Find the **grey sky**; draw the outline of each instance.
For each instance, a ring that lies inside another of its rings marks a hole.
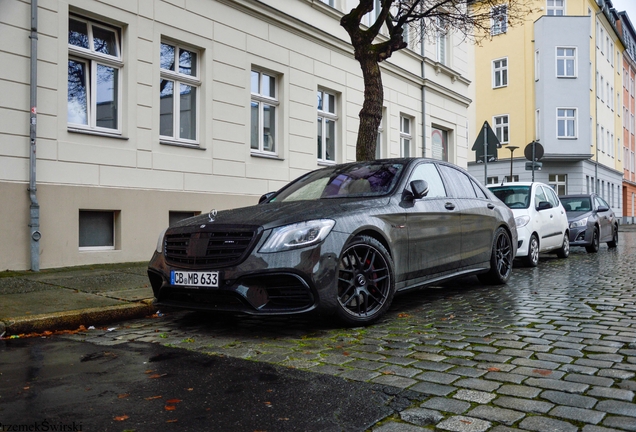
[[[636,0],[612,0],[612,3],[615,9],[620,12],[622,11],[626,11],[632,24],[632,25],[636,25]]]

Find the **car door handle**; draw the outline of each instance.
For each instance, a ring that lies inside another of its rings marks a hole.
[[[494,204],[490,203],[488,205],[487,203],[487,208],[492,210],[493,209],[495,208]]]
[[[453,210],[455,209],[455,205],[453,203],[449,202],[448,202],[445,204],[445,208],[448,210]]]

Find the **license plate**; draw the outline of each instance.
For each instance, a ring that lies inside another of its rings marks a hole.
[[[173,270],[171,273],[171,285],[178,286],[212,287],[215,288],[219,286],[219,272],[199,272],[177,271]]]

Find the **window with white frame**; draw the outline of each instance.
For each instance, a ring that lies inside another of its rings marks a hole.
[[[554,190],[558,196],[562,196],[567,194],[567,174],[549,174],[549,184]]]
[[[120,107],[122,98],[120,81],[121,71],[124,65],[122,60],[121,29],[72,15],[69,19],[68,37],[67,116],[68,124],[74,127],[111,133],[120,133],[121,113]]]
[[[252,152],[275,155],[277,151],[277,139],[278,135],[277,126],[277,119],[279,103],[278,96],[278,82],[277,78],[274,74],[258,70],[251,70],[251,110],[250,147]]]
[[[534,77],[535,81],[539,81],[540,77],[540,51],[536,49],[534,57]]]
[[[609,153],[611,157],[614,157],[614,135],[613,132],[610,136],[610,142]]]
[[[599,94],[600,99],[603,103],[604,99],[604,87],[605,83],[604,78],[602,75],[600,79]]]
[[[400,117],[400,157],[410,157],[412,152],[411,153],[412,135],[412,118],[402,115]]]
[[[437,33],[436,37],[437,51],[437,58],[438,62],[444,65],[448,65],[448,49],[449,45],[448,40],[448,25],[446,17],[442,16],[437,16]]]
[[[317,93],[317,158],[319,162],[326,162],[331,163],[336,161],[336,129],[338,117],[336,111],[336,97],[334,93],[319,89]]]
[[[577,72],[576,67],[576,48],[570,47],[556,47],[557,53],[557,77],[562,78],[569,78],[576,77]]]
[[[557,108],[557,138],[576,138],[577,124],[577,110],[574,108]]]
[[[199,79],[199,55],[197,51],[169,42],[163,42],[160,46],[160,136],[161,140],[168,140],[190,144],[196,144],[198,140],[198,115],[199,91],[201,83]]]
[[[602,125],[601,127],[600,138],[601,138],[600,143],[600,151],[604,153],[605,151],[605,129]]]
[[[335,7],[335,0],[322,0],[322,2],[332,7]]]
[[[505,144],[509,142],[509,115],[502,115],[493,117],[494,130],[497,137],[501,144]]]
[[[507,5],[499,5],[491,9],[491,35],[495,35],[502,34],[507,32]]]
[[[493,88],[497,88],[504,87],[508,85],[508,71],[507,58],[503,58],[501,59],[497,59],[492,61],[493,73]]]
[[[498,184],[499,182],[498,178],[497,176],[493,176],[491,177],[487,177],[487,184]]]
[[[541,136],[541,124],[540,109],[535,110],[535,140],[540,140]]]
[[[79,210],[79,250],[111,250],[115,249],[115,221],[117,212],[113,211],[89,210]]]
[[[565,0],[547,0],[547,15],[554,16],[562,16],[564,15],[565,7],[564,2],[565,4]]]

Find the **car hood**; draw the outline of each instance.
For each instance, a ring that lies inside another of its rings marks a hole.
[[[276,202],[267,203],[246,207],[227,210],[214,211],[181,221],[174,226],[181,227],[197,225],[208,225],[241,226],[261,226],[265,229],[303,221],[326,218],[331,219],[363,212],[368,213],[387,204],[389,197],[370,199],[325,199],[310,201]]]
[[[566,212],[567,216],[569,222],[575,221],[581,219],[585,217],[589,217],[592,213],[591,211],[569,211],[571,212]]]

